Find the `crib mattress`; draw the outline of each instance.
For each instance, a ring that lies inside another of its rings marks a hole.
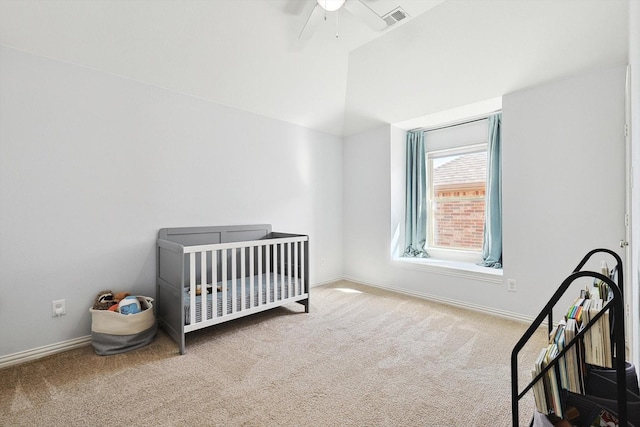
[[[244,307],[248,309],[251,299],[253,299],[253,306],[259,305],[259,299],[260,295],[259,290],[262,286],[262,301],[260,301],[260,305],[266,304],[270,302],[274,302],[274,289],[276,290],[275,297],[275,301],[278,301],[289,296],[289,280],[288,276],[282,276],[278,274],[269,273],[269,301],[267,301],[267,274],[254,276],[254,291],[252,296],[251,294],[250,277],[245,278],[245,287],[244,294],[245,302]],[[222,282],[218,282],[216,287],[208,286],[213,292],[206,294],[207,302],[207,320],[214,318],[212,309],[214,298],[216,301],[217,317],[223,317],[223,306],[222,302],[223,292],[216,289],[222,289]],[[226,304],[226,314],[232,314],[232,302],[233,296],[232,289],[234,280],[227,280]],[[190,306],[191,302],[190,297],[189,288],[184,288],[185,325],[190,324]],[[236,278],[236,311],[241,311],[242,303],[241,287],[242,283],[240,278]],[[196,322],[202,322],[202,305],[201,300],[204,295],[196,295]],[[300,280],[298,280],[298,287],[296,294],[301,292],[300,286]],[[282,280],[282,286],[279,285]]]

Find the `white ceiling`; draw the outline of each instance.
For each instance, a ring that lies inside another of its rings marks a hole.
[[[363,0],[380,15],[401,5],[411,18],[383,32],[375,32],[344,10],[332,15],[320,25],[309,40],[298,40],[298,35],[315,0],[0,0],[0,44],[110,73],[336,135],[349,135],[383,123],[391,123],[494,97],[514,90],[567,75],[580,69],[626,63],[628,0]]]

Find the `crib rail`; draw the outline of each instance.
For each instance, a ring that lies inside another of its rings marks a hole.
[[[287,301],[296,301],[308,297],[304,280],[306,276],[304,259],[306,236],[293,237],[184,247],[184,253],[188,258],[188,285],[189,308],[189,324],[184,327],[186,332],[219,323],[219,318],[230,319],[280,305]]]

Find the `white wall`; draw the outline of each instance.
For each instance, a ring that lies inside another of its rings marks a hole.
[[[504,148],[503,161],[504,277],[518,280],[519,293],[504,295],[501,299],[518,313],[533,313],[571,271],[589,250],[600,247],[614,250],[623,256],[618,243],[624,236],[624,181],[624,99],[625,67],[586,72],[562,81],[506,95],[503,99]],[[596,269],[601,258],[611,262],[611,258],[599,256],[594,259]]]
[[[89,309],[97,292],[107,289],[155,296],[155,240],[159,227],[271,223],[274,230],[310,234],[310,275],[313,284],[342,277],[342,141],[335,137],[100,72],[0,47],[0,201],[0,352],[1,356],[84,336],[90,333]],[[67,315],[58,319],[51,316],[51,300],[66,299]]]
[[[401,131],[388,126],[346,138],[344,149],[344,230],[345,276],[355,280],[469,306],[477,306],[505,314],[535,316],[556,288],[587,251],[595,247],[618,248],[618,240],[623,238],[624,180],[624,142],[623,133],[624,67],[587,72],[567,79],[506,95],[503,99],[503,153],[504,279],[517,279],[518,292],[507,292],[504,285],[408,269],[392,263],[389,256],[391,241],[399,215],[391,210],[391,200],[402,203],[401,171],[404,165],[401,153],[404,142]]]

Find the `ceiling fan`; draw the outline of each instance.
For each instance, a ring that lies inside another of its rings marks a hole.
[[[375,31],[381,31],[393,24],[388,19],[388,14],[383,17],[379,16],[372,8],[368,6],[364,0],[312,0],[313,7],[310,12],[298,37],[300,39],[304,39],[309,38],[320,23],[327,19],[327,13],[347,11],[359,19],[368,26]],[[391,18],[397,22],[397,18]],[[406,16],[406,12],[402,11]],[[338,36],[336,31],[336,38]]]

